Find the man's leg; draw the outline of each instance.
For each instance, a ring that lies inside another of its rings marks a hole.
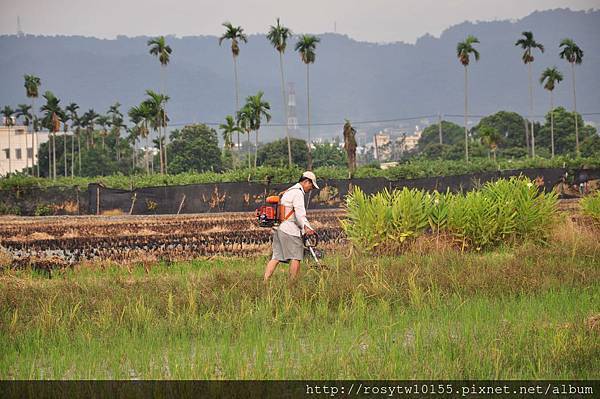
[[[300,260],[292,259],[290,262],[290,270],[289,268],[290,274],[290,278],[291,280],[295,280],[298,276],[300,269]]]
[[[277,259],[271,259],[267,264],[264,275],[264,281],[267,282],[275,270],[279,262]]]

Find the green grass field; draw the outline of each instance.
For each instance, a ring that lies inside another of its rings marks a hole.
[[[460,253],[452,250],[432,254],[421,251],[395,257],[381,257],[329,255],[327,271],[303,268],[301,280],[289,287],[286,267],[278,270],[268,287],[261,282],[265,258],[196,260],[191,262],[128,268],[116,266],[86,267],[54,274],[51,280],[36,272],[3,270],[0,280],[0,379],[334,379],[446,379],[600,379],[600,245],[574,236],[546,247],[528,245],[485,253]]]

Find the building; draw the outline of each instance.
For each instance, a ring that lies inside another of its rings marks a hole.
[[[413,134],[409,135],[404,135],[399,141],[399,145],[401,153],[408,152],[413,150],[417,148],[420,139],[423,131],[419,129],[419,126],[416,126]]]
[[[39,132],[32,134],[28,130],[28,126],[17,125],[9,127],[1,126],[0,129],[0,176],[5,176],[9,173],[23,171],[27,166],[31,167],[37,164],[37,150],[39,145],[34,145],[36,138],[40,144],[44,143],[48,141],[48,132]]]

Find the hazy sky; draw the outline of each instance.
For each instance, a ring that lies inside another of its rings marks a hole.
[[[120,34],[129,36],[174,34],[178,36],[210,34],[215,35],[222,33],[221,23],[227,20],[242,27],[249,33],[264,33],[277,17],[295,32],[321,33],[334,31],[334,22],[337,31],[358,40],[377,42],[403,41],[412,43],[427,32],[437,36],[448,27],[466,20],[470,21],[520,18],[534,11],[567,7],[574,10],[600,9],[600,0],[366,0],[220,0],[216,1],[192,0],[0,0],[0,34],[14,34],[17,29],[17,16],[21,16],[21,26],[26,33],[51,35],[58,34],[93,36],[111,39]]]

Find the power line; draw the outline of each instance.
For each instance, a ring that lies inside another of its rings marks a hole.
[[[431,114],[429,115],[424,115],[387,119],[366,120],[351,122],[354,125],[378,124],[383,123],[401,122],[404,121],[417,120],[437,117],[437,114]],[[220,126],[224,122],[177,122],[175,123],[169,123],[170,127],[191,125],[192,124],[203,124],[209,126]],[[344,124],[344,122],[321,122],[317,123],[311,123],[311,126],[340,126]],[[283,127],[287,124],[281,123],[267,123],[261,126],[264,127]],[[449,118],[463,118],[465,114],[447,114],[443,113],[442,116]],[[600,115],[600,112],[593,112],[589,113],[579,113],[580,115],[585,116]],[[467,117],[478,118],[483,118],[490,115],[485,115],[471,114]],[[542,118],[547,115],[534,115],[530,117]],[[308,123],[298,123],[297,126],[308,126]]]

